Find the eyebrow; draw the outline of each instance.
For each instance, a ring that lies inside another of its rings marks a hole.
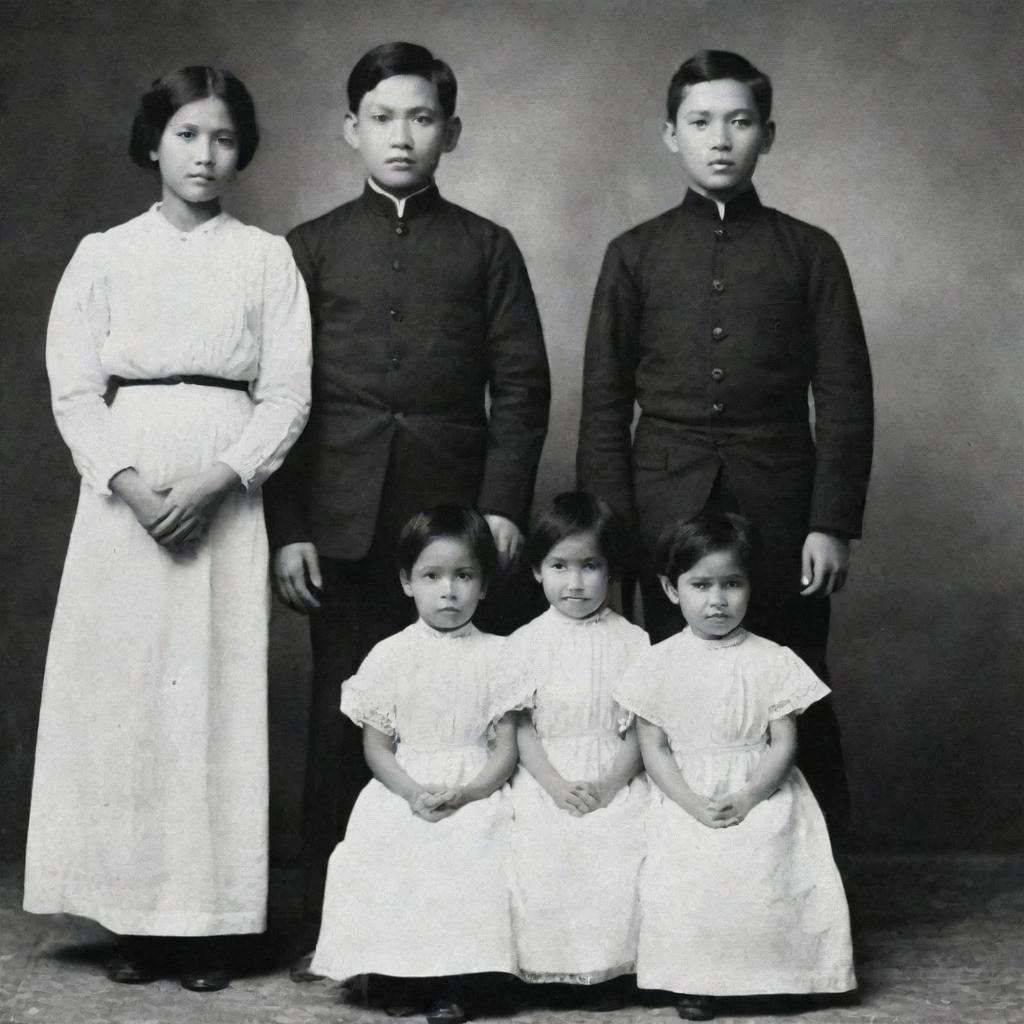
[[[422,105],[404,109],[394,108],[378,102],[371,102],[370,106],[373,111],[387,113],[391,114],[398,113],[414,114],[419,113],[427,113],[436,114],[439,108]]]
[[[740,114],[746,114],[751,115],[754,113],[753,108],[749,108],[741,107],[726,111],[724,116],[731,117]],[[695,110],[691,111],[684,111],[684,116],[700,116],[709,117],[716,112],[707,110]]]
[[[172,127],[184,127],[199,131],[201,130],[200,126],[192,122],[182,121],[175,121],[172,119],[167,123]],[[223,126],[221,127],[216,127],[211,130],[216,133],[223,133],[238,134],[238,130],[232,127]]]

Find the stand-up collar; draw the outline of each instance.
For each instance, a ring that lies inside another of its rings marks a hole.
[[[751,188],[725,203],[724,217],[720,217],[717,203],[703,196],[691,189],[688,189],[681,206],[690,213],[707,220],[733,222],[753,217],[763,208],[755,189]]]
[[[440,194],[436,184],[432,183],[424,189],[406,198],[404,202],[404,210],[401,219],[408,220],[422,214],[440,202]],[[378,191],[367,180],[361,200],[373,213],[394,220],[399,219],[396,200],[388,194]]]

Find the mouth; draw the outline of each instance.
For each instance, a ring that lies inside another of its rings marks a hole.
[[[414,162],[411,158],[396,157],[394,158],[390,158],[386,161],[387,165],[406,168],[413,166]]]
[[[196,174],[191,174],[187,176],[192,180],[207,183],[211,183],[216,180],[213,176]]]
[[[708,166],[714,169],[723,170],[731,168],[734,166],[734,162],[727,160],[712,160],[714,161],[709,161]]]

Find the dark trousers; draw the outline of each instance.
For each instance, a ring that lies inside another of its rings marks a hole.
[[[826,684],[830,682],[826,659],[830,614],[829,598],[799,596],[800,552],[791,542],[773,546],[769,535],[754,570],[751,597],[744,625],[749,631],[793,649]],[[849,831],[850,801],[839,728],[831,696],[813,704],[797,718],[799,766],[823,810],[834,844],[844,846]],[[679,632],[685,624],[679,609],[665,595],[656,574],[641,574],[640,585],[645,624],[653,644]],[[720,475],[705,506],[704,512],[744,512],[726,483]]]
[[[328,859],[336,844],[342,839],[354,802],[371,776],[363,758],[361,729],[339,711],[341,683],[353,674],[372,646],[410,624],[416,617],[414,605],[402,590],[394,560],[395,528],[380,528],[366,557],[356,560],[320,559],[323,582],[321,609],[310,616],[313,674],[304,793],[302,866],[304,889],[304,919],[310,926],[320,921]],[[481,630],[505,635],[538,614],[544,607],[543,595],[523,564],[493,580],[474,620]]]

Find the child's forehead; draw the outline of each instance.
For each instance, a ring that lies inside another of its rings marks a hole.
[[[709,576],[738,575],[747,576],[747,571],[737,552],[731,549],[721,549],[707,553],[681,574],[688,577],[705,575]]]
[[[479,560],[473,548],[467,539],[462,537],[444,535],[432,539],[422,550],[416,560],[416,565],[436,565],[457,563],[462,564],[479,564]]]
[[[553,544],[546,557],[561,557],[565,558],[598,556],[602,555],[600,542],[595,530],[587,530],[569,534],[561,538]]]
[[[360,102],[360,111],[369,106],[379,106],[391,109],[403,109],[426,108],[441,110],[441,105],[437,86],[433,81],[420,75],[403,74],[390,76],[383,79],[371,90],[365,93]]]

